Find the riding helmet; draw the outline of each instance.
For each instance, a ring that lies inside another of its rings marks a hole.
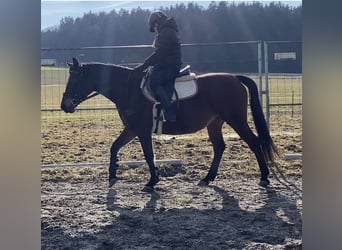
[[[148,23],[149,21],[150,32],[154,32],[154,28],[153,28],[155,23],[161,24],[165,22],[167,20],[167,16],[162,11],[158,10],[154,12],[150,15],[149,19]]]

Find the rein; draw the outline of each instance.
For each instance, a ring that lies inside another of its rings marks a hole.
[[[96,92],[94,93],[93,93],[85,97],[80,99],[79,102],[80,103],[87,100],[100,94],[101,93]]]
[[[71,101],[72,105],[76,107],[78,105],[84,101],[85,101],[100,94],[101,93],[96,92],[94,93],[93,93],[85,97],[77,99],[72,99]],[[67,97],[69,96],[65,93],[63,93],[63,97]]]

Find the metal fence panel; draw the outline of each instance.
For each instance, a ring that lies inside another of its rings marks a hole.
[[[65,164],[81,162],[95,162],[108,161],[109,148],[116,135],[112,128],[115,121],[119,120],[114,104],[100,95],[81,104],[75,114],[65,114],[60,109],[60,103],[68,76],[68,69],[65,64],[74,57],[78,57],[81,62],[97,61],[107,63],[123,64],[130,66],[134,66],[142,62],[152,51],[151,46],[146,45],[138,46],[116,46],[61,49],[42,49],[42,58],[51,58],[56,59],[56,66],[42,66],[41,71],[41,98],[42,164]],[[263,83],[262,66],[262,44],[258,41],[238,42],[207,44],[184,44],[182,48],[183,53],[184,65],[190,64],[195,73],[216,72],[226,72],[250,75],[259,84],[260,92],[267,79],[269,86],[269,108],[272,115],[271,124],[279,123],[288,124],[291,120],[301,121],[301,74],[274,74],[268,73],[268,77]],[[238,48],[244,47],[249,60],[239,60]],[[93,154],[85,154],[86,147],[93,147],[96,143],[97,151]],[[73,134],[65,140],[61,140],[67,130]],[[244,73],[238,70],[245,66],[250,70]],[[284,130],[291,131],[291,125],[287,125]],[[98,141],[97,133],[101,133],[102,140]],[[66,152],[75,147],[76,152]],[[284,113],[288,115],[283,118]],[[264,109],[268,108],[264,105]]]

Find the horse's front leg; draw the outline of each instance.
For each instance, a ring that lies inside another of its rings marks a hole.
[[[149,181],[143,189],[142,191],[147,192],[151,192],[154,190],[154,186],[160,181],[158,169],[155,166],[154,160],[154,156],[152,144],[152,138],[151,134],[148,132],[142,136],[138,136],[140,140],[142,148],[144,153],[145,159],[149,167],[150,173],[150,179]]]
[[[119,136],[113,143],[110,150],[111,154],[110,158],[109,175],[109,187],[113,186],[117,180],[116,173],[118,165],[117,163],[118,161],[117,155],[119,151],[122,147],[128,143],[136,136],[135,132],[130,129],[129,127],[125,127],[124,129]]]

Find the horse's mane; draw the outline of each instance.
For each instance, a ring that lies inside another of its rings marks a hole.
[[[128,79],[130,80],[130,84],[137,85],[141,86],[140,85],[141,79],[143,75],[143,73],[140,74],[134,73],[134,69],[132,68],[120,65],[108,63],[92,62],[81,63],[81,68],[83,68],[86,72],[90,72],[88,76],[94,77],[98,77],[104,81],[103,83],[107,84],[107,81],[114,81],[120,80],[126,84],[127,84]]]
[[[132,70],[132,68],[126,66],[115,64],[106,63],[94,62],[88,62],[86,63],[82,63],[81,66],[83,66],[87,68],[88,67],[102,67],[100,68],[104,67],[120,69],[125,70]]]

